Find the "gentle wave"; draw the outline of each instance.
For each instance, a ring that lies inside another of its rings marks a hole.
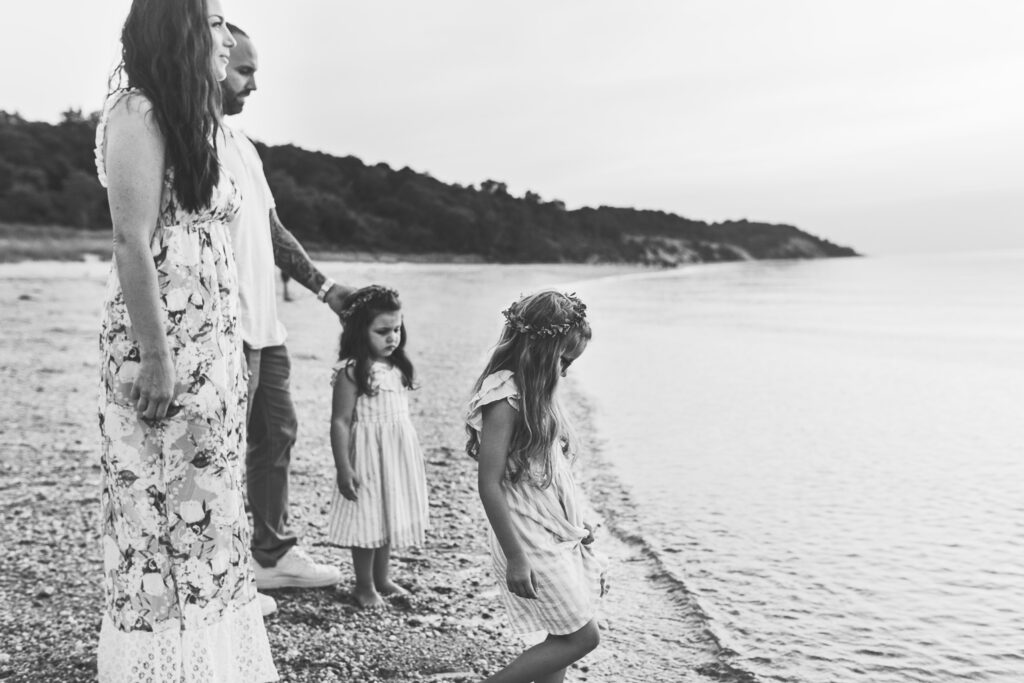
[[[595,340],[574,371],[595,402],[595,418],[617,490],[605,496],[627,537],[658,566],[658,578],[674,586],[683,607],[700,613],[708,644],[738,680],[917,682],[1024,680],[1017,642],[1024,625],[1024,593],[1024,572],[1010,558],[1021,555],[1024,514],[1015,483],[1024,479],[1018,448],[1024,441],[1018,407],[1024,404],[1024,308],[1023,255],[955,258],[854,260],[841,262],[729,264],[576,283],[593,310]]]
[[[632,494],[615,475],[608,458],[607,447],[596,435],[600,433],[594,426],[595,413],[589,398],[576,392],[575,402],[582,407],[575,418],[585,424],[588,457],[583,472],[588,497],[605,520],[609,531],[633,549],[634,555],[644,557],[653,568],[645,577],[674,608],[680,618],[671,622],[661,635],[667,647],[671,647],[674,641],[700,644],[712,661],[695,667],[696,672],[710,679],[724,683],[759,683],[759,678],[739,665],[737,653],[727,644],[728,634],[718,628],[697,597],[688,587],[685,577],[675,570],[667,557],[677,552],[675,548],[665,549],[643,531],[644,524]]]

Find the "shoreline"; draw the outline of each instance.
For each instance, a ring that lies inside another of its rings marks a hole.
[[[267,591],[278,600],[279,612],[266,620],[273,655],[283,681],[478,681],[515,657],[525,646],[506,628],[486,550],[486,521],[475,490],[475,464],[463,451],[465,436],[461,421],[468,392],[499,329],[501,308],[521,293],[549,285],[645,270],[635,266],[466,264],[450,265],[324,262],[325,273],[347,283],[382,282],[403,291],[410,334],[410,350],[422,388],[411,395],[411,407],[426,459],[433,526],[425,548],[394,553],[394,577],[413,592],[410,601],[396,601],[385,613],[362,613],[351,598],[352,566],[347,554],[325,543],[326,519],[334,478],[327,429],[330,407],[329,376],[339,329],[330,312],[301,287],[294,287],[295,302],[279,305],[293,363],[293,391],[300,427],[292,464],[292,526],[315,558],[341,566],[344,583],[330,589]],[[101,597],[97,534],[99,470],[95,419],[95,334],[108,264],[28,265],[0,266],[0,281],[8,283],[0,297],[8,322],[0,337],[10,354],[0,363],[0,378],[14,390],[0,396],[0,412],[11,417],[0,428],[0,528],[4,528],[3,546],[15,549],[0,560],[0,597],[6,608],[0,616],[0,680],[90,681],[94,676]],[[605,610],[603,646],[570,670],[567,681],[694,681],[729,681],[707,668],[711,660],[688,620],[670,586],[647,577],[658,569],[637,545],[608,532],[599,541],[618,564]],[[600,468],[587,465],[581,480],[586,496],[601,506],[590,485]],[[666,617],[653,624],[650,616],[660,610]]]
[[[633,262],[608,260],[566,261],[507,263],[489,260],[482,255],[447,252],[421,252],[413,253],[360,249],[334,249],[312,246],[307,250],[313,260],[324,263],[403,263],[525,265],[599,265],[661,270],[686,266],[779,259],[756,259],[745,253],[731,252],[736,258],[713,258],[706,260],[696,257],[688,249],[677,246],[667,251],[661,247],[648,250],[644,258]],[[42,226],[0,222],[0,264],[35,262],[59,262],[98,261],[109,262],[112,257],[112,236],[110,230],[90,230],[51,225]],[[806,254],[798,250],[784,259],[823,258],[845,258],[861,254],[829,256]]]
[[[567,390],[570,413],[581,433],[585,451],[576,469],[577,479],[587,504],[602,520],[605,532],[604,551],[614,558],[613,591],[617,585],[617,577],[622,576],[628,586],[643,588],[632,595],[608,594],[605,612],[620,615],[612,623],[612,631],[603,633],[603,640],[614,653],[591,668],[598,681],[625,681],[644,683],[671,679],[652,679],[653,669],[676,676],[670,680],[691,683],[757,683],[757,679],[750,673],[734,667],[730,662],[734,654],[710,628],[710,620],[682,579],[668,569],[656,549],[642,533],[642,521],[637,515],[632,492],[614,475],[612,446],[601,434],[591,396],[571,382]],[[622,671],[640,671],[639,676],[623,675]]]

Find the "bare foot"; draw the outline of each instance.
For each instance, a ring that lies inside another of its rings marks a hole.
[[[379,609],[385,607],[386,603],[378,591],[371,587],[369,590],[358,588],[354,591],[354,597],[358,605],[364,609]]]
[[[382,582],[378,582],[375,584],[378,592],[382,595],[387,596],[402,596],[410,594],[406,589],[399,585],[389,579]]]

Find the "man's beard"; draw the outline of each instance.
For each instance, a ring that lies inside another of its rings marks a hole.
[[[241,112],[244,107],[244,102],[236,96],[230,96],[225,92],[222,91],[222,108],[225,115],[235,115]]]

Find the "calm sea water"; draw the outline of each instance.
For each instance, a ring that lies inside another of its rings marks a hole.
[[[713,265],[582,283],[578,288],[590,305],[596,338],[572,374],[595,402],[596,418],[612,469],[637,504],[637,532],[702,607],[731,664],[763,681],[842,682],[1024,681],[1024,253],[1016,253]]]

